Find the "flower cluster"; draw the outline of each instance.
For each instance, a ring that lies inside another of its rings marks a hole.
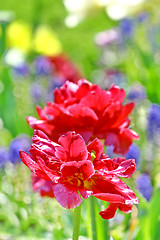
[[[28,149],[31,143],[31,140],[29,136],[25,134],[21,134],[19,135],[11,141],[9,147],[9,151],[10,161],[13,163],[17,163],[21,162],[19,160],[19,152],[20,150],[27,151],[28,151]]]
[[[140,154],[141,156],[140,152],[140,148],[134,143],[130,146],[129,150],[125,156],[126,159],[134,158],[135,160],[136,165],[138,165],[140,161],[140,156],[141,158]]]
[[[26,151],[20,151],[20,159],[33,171],[32,178],[33,190],[39,192],[41,196],[48,196],[57,200],[62,207],[70,209],[77,207],[85,199],[92,195],[101,200],[109,202],[108,206],[105,210],[100,212],[101,218],[108,219],[114,217],[116,210],[118,209],[126,213],[131,211],[133,204],[138,203],[138,199],[134,193],[119,177],[130,178],[135,169],[135,160],[131,159],[126,160],[124,157],[110,159],[108,155],[103,154],[103,145],[99,139],[105,140],[105,144],[113,147],[114,153],[126,154],[134,139],[138,139],[138,134],[129,128],[130,121],[128,117],[134,107],[134,103],[130,103],[125,105],[122,104],[125,97],[125,91],[114,85],[108,90],[103,90],[98,86],[83,79],[75,83],[68,81],[63,84],[61,88],[54,90],[54,103],[49,102],[43,109],[38,106],[37,110],[40,120],[31,116],[27,118],[29,125],[35,130],[29,155]]]
[[[8,149],[5,147],[0,147],[0,168],[3,168],[5,165],[9,160],[9,156]]]
[[[48,191],[48,196],[55,197],[62,207],[70,209],[77,207],[82,201],[82,199],[85,199],[92,195],[101,200],[109,202],[109,206],[105,210],[100,212],[101,217],[105,219],[113,218],[117,209],[127,213],[131,211],[133,204],[138,203],[138,199],[132,190],[120,179],[118,177],[130,178],[135,169],[135,162],[133,159],[125,160],[125,158],[118,158],[110,159],[107,155],[103,154],[103,146],[99,139],[95,139],[86,146],[84,139],[78,134],[72,131],[71,131],[64,135],[61,135],[57,142],[52,142],[46,134],[39,130],[35,130],[33,138],[32,137],[33,142],[29,151],[30,154],[20,150],[20,159],[32,170],[35,175],[33,176],[34,190],[39,189],[42,196],[47,195]]]
[[[141,174],[136,180],[136,186],[137,188],[146,200],[149,201],[151,199],[152,195],[153,187],[151,181],[151,179],[149,175],[145,173]]]
[[[9,145],[9,147],[6,147],[0,146],[0,168],[3,168],[7,163],[12,162],[14,164],[21,163],[20,159],[19,158],[19,152],[20,150],[27,151],[31,144],[31,140],[29,136],[25,134],[21,134],[16,137],[17,138],[12,139]]]
[[[130,121],[128,117],[134,106],[133,102],[122,106],[125,96],[125,91],[114,85],[107,91],[103,90],[95,84],[93,84],[84,79],[82,79],[75,83],[67,81],[61,88],[54,91],[54,103],[49,102],[43,109],[37,105],[37,110],[40,120],[36,119],[35,117],[29,116],[27,120],[31,128],[41,130],[48,135],[51,140],[57,142],[59,137],[69,131],[74,131],[82,135],[86,142],[92,140],[96,137],[105,140],[105,145],[113,145],[115,154],[116,153],[126,154],[129,148],[132,143],[133,139],[138,139],[138,134],[129,128]]]
[[[160,131],[160,105],[156,104],[152,104],[149,109],[148,114],[148,139],[153,142],[156,137],[156,135],[159,135]]]

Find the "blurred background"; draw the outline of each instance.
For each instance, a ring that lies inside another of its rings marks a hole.
[[[133,101],[137,104],[132,115],[131,127],[140,134],[140,140],[132,144],[125,158],[136,158],[137,169],[132,179],[125,181],[137,194],[140,200],[139,206],[134,206],[132,213],[124,215],[118,211],[115,218],[109,221],[111,240],[128,240],[135,239],[156,240],[160,239],[160,109],[160,14],[159,10],[160,4],[159,0],[61,0],[57,1],[49,0],[6,0],[0,3],[0,176],[0,239],[34,240],[39,239],[70,239],[72,235],[72,211],[62,209],[54,199],[40,196],[42,189],[32,189],[32,181],[30,171],[26,166],[21,163],[18,153],[20,149],[25,151],[29,149],[33,132],[26,123],[25,117],[31,115],[37,117],[35,109],[36,105],[45,106],[47,101],[53,101],[53,90],[68,80],[76,83],[81,78],[85,78],[105,89],[109,88],[113,83],[125,89],[126,93],[126,102]],[[89,203],[87,199],[82,207],[81,232],[82,239],[91,239],[91,225],[88,211]],[[100,240],[104,239],[104,220],[100,219],[97,208],[98,236]],[[110,146],[105,151],[111,157],[115,157]]]

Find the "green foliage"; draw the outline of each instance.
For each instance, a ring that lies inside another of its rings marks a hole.
[[[135,30],[134,36],[133,37],[128,43],[126,50],[126,56],[124,60],[121,65],[121,67],[125,73],[126,73],[130,83],[132,84],[136,81],[138,81],[145,87],[147,94],[148,97],[151,102],[160,104],[160,97],[159,90],[158,86],[160,85],[160,80],[159,73],[160,71],[159,60],[158,43],[160,38],[160,34],[158,30],[158,28],[156,34],[152,33],[152,27],[157,28],[157,25],[153,26],[148,23],[148,25],[138,26]],[[152,41],[148,38],[152,38],[153,43],[149,41]],[[153,37],[148,35],[153,34]],[[153,50],[154,47],[158,49]]]
[[[8,164],[0,173],[1,177],[0,184],[0,237],[9,236],[13,236],[17,239],[39,239],[43,238],[50,239],[57,239],[56,236],[58,236],[58,239],[63,239],[68,236],[71,236],[71,232],[68,232],[64,229],[70,229],[68,226],[70,225],[69,221],[72,221],[72,219],[63,217],[64,213],[63,208],[61,208],[57,202],[52,199],[47,198],[41,199],[39,195],[32,192],[31,185],[29,181],[30,177],[30,171],[22,165],[13,166],[12,164]]]
[[[65,18],[67,14],[63,5],[62,0],[57,1],[49,0],[25,0],[25,3],[20,0],[16,0],[12,1],[6,1],[0,6],[0,10],[10,10],[12,9],[15,13],[15,19],[20,19],[24,21],[28,22],[34,25],[35,27],[39,24],[49,24],[57,34],[60,39],[64,50],[71,58],[80,68],[84,76],[89,80],[92,72],[98,64],[97,60],[99,59],[99,52],[95,45],[94,41],[94,37],[96,33],[112,27],[115,23],[108,18],[104,10],[105,9],[96,10],[91,14],[89,18],[84,19],[78,26],[72,29],[66,27],[64,23]],[[23,10],[25,4],[25,11]]]
[[[135,240],[145,239],[148,240],[156,240],[160,238],[160,227],[159,229],[160,223],[160,206],[159,202],[160,196],[160,189],[157,189],[157,190],[152,198],[151,202],[147,204],[147,202],[145,208],[142,204],[140,207],[139,214],[139,230],[137,235],[135,238]],[[141,205],[141,202],[140,203]]]

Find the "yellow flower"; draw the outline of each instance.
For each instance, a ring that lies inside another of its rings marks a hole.
[[[31,44],[32,30],[30,26],[31,25],[26,24],[26,23],[18,21],[14,21],[16,22],[12,22],[7,28],[6,34],[7,42],[8,47],[12,47],[20,49],[25,52],[28,52],[30,50]]]
[[[53,30],[50,28],[45,26],[42,26],[38,27],[35,33],[34,39],[33,42],[33,46],[34,50],[41,54],[47,55],[48,56],[52,56],[60,54],[62,51],[62,47],[60,42]]]

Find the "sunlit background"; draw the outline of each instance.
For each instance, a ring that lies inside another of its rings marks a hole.
[[[126,102],[134,101],[136,105],[132,117],[132,128],[139,133],[141,139],[132,144],[125,158],[134,158],[138,167],[131,181],[126,181],[135,191],[140,200],[139,206],[134,206],[132,213],[125,215],[118,212],[115,218],[109,221],[110,227],[110,233],[113,240],[134,240],[160,240],[160,123],[160,2],[156,0],[62,0],[55,1],[49,0],[5,0],[0,3],[0,176],[0,239],[5,240],[14,239],[18,240],[55,239],[70,239],[72,235],[72,211],[62,209],[56,201],[46,197],[42,198],[38,192],[33,192],[30,171],[21,163],[18,153],[20,149],[26,151],[30,148],[32,132],[25,119],[29,115],[36,116],[35,105],[45,106],[46,102],[53,101],[53,90],[68,80],[76,83],[79,79],[84,78],[99,85],[107,90],[113,83],[125,89],[126,93]],[[88,217],[89,204],[86,199],[82,209],[81,232],[82,239],[91,239],[90,224]],[[102,224],[97,211],[98,237],[102,240]],[[105,150],[110,157],[114,156],[111,146]]]

